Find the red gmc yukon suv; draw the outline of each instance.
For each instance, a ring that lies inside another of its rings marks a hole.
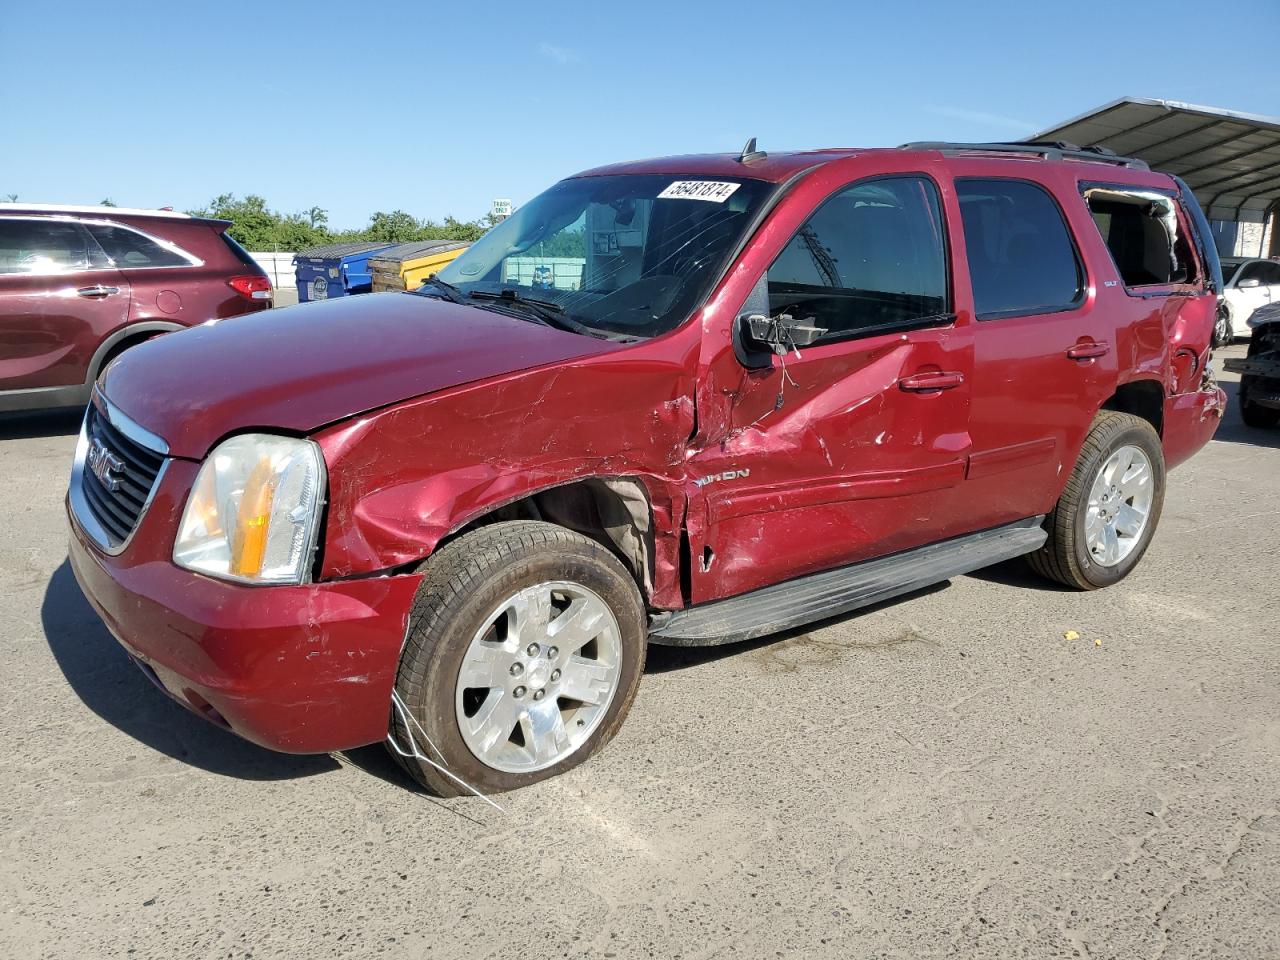
[[[417,779],[441,793],[505,791],[579,764],[617,731],[638,689],[647,643],[706,645],[761,635],[864,605],[1021,554],[1044,576],[1086,590],[1123,579],[1146,551],[1160,518],[1167,472],[1211,438],[1225,407],[1208,365],[1221,274],[1200,207],[1183,183],[1125,158],[1062,144],[928,145],[767,155],[750,145],[742,154],[676,157],[600,168],[565,180],[524,205],[418,291],[308,305],[212,323],[146,343],[111,365],[90,402],[68,492],[72,564],[84,591],[131,656],[169,695],[241,736],[281,752],[325,752],[386,740]]]

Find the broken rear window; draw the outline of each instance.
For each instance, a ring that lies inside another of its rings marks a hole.
[[[1126,287],[1152,286],[1196,282],[1195,261],[1178,213],[1177,203],[1172,197],[1156,191],[1106,186],[1085,187],[1084,195],[1092,216]]]

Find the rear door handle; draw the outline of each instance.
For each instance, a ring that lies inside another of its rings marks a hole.
[[[1080,361],[1095,359],[1106,355],[1110,350],[1110,345],[1106,342],[1087,341],[1078,343],[1067,350],[1066,355],[1069,359]]]
[[[960,372],[935,371],[912,375],[899,380],[898,384],[901,390],[909,392],[933,392],[960,387],[964,381],[964,375]]]
[[[91,299],[102,298],[120,293],[119,288],[99,284],[80,288],[76,292],[78,296]]]

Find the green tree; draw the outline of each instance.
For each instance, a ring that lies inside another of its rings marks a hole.
[[[110,198],[108,197],[103,199],[99,203],[99,205],[105,207],[115,207],[118,205]]]
[[[390,213],[379,211],[374,213],[367,228],[363,232],[366,240],[393,243],[403,243],[422,238],[422,226],[413,216],[402,210],[396,210]]]
[[[298,250],[328,242],[330,234],[322,227],[314,226],[307,217],[300,214],[284,215],[270,209],[260,195],[248,195],[241,199],[232,194],[224,194],[214,198],[206,208],[191,212],[196,215],[233,221],[227,232],[245,248],[252,251]]]
[[[265,199],[257,195],[249,195],[240,200],[233,194],[224,194],[217,197],[204,209],[191,212],[201,216],[233,221],[227,233],[249,250],[272,250],[277,240],[276,232],[279,217],[266,207]]]
[[[566,228],[555,233],[544,241],[537,244],[535,250],[541,256],[571,258],[585,258],[587,254],[585,228],[578,229]]]
[[[445,239],[473,242],[483,234],[485,228],[478,223],[460,221],[451,216],[447,216],[444,223]]]
[[[323,228],[313,225],[307,216],[294,214],[281,216],[274,230],[273,248],[294,251],[305,249],[330,242],[330,236]]]
[[[297,251],[332,242],[365,240],[387,243],[400,243],[420,240],[445,239],[471,242],[479,238],[495,221],[490,215],[478,221],[461,221],[449,215],[441,222],[419,220],[405,210],[381,211],[375,212],[364,229],[336,231],[328,229],[328,211],[315,205],[302,213],[285,214],[271,209],[263,197],[251,194],[241,198],[229,193],[216,197],[202,209],[189,211],[194,215],[232,221],[228,233],[249,250],[261,251],[282,250]]]

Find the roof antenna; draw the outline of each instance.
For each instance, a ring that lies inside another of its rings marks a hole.
[[[738,159],[739,162],[745,164],[765,159],[769,155],[765,152],[756,149],[756,137],[751,137],[746,143],[743,148]]]

